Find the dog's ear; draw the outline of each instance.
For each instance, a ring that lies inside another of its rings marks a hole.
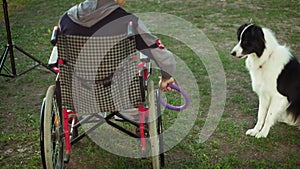
[[[255,52],[259,58],[261,56],[265,48],[265,39],[262,27],[261,27],[257,25],[253,25],[253,27],[251,29],[251,33],[252,37],[256,37],[254,38],[255,42]]]
[[[259,36],[259,38],[264,37],[263,30],[262,32],[262,27],[261,27],[257,25],[253,25],[253,26],[251,30],[251,34],[257,36]]]
[[[239,41],[241,37],[240,37],[243,30],[249,25],[251,25],[247,23],[242,25],[237,29],[237,35],[238,41]]]

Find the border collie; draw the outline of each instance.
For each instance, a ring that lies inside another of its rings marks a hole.
[[[238,28],[237,35],[238,39],[238,43],[232,50],[230,54],[237,58],[246,58],[246,66],[250,73],[253,91],[256,92],[259,98],[259,107],[258,111],[257,122],[254,128],[247,131],[246,135],[254,136],[257,138],[267,137],[270,129],[277,121],[284,122],[291,125],[299,126],[300,122],[300,64],[295,56],[293,56],[288,48],[279,44],[271,30],[259,26],[254,24],[244,24]]]

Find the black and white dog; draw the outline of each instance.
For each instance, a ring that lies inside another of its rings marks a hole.
[[[271,30],[259,26],[254,24],[244,24],[238,28],[237,34],[238,38],[238,43],[232,50],[231,55],[232,55],[238,58],[246,58],[246,66],[250,73],[253,89],[257,94],[259,98],[259,106],[257,122],[254,128],[247,131],[246,135],[256,136],[256,138],[267,137],[268,134],[271,127],[278,121],[287,123],[291,125],[300,125],[300,64],[295,56],[293,56],[287,47],[279,44]]]

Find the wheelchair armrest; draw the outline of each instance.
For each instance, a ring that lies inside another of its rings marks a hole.
[[[54,26],[51,38],[51,43],[54,47],[56,45],[58,37],[59,29],[59,27],[58,26]]]

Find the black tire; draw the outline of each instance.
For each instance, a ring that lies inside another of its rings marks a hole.
[[[59,112],[59,110],[56,99],[55,90],[55,86],[53,85],[48,88],[47,93],[42,106],[41,121],[41,130],[40,135],[41,139],[40,144],[41,142],[41,152],[43,165],[45,169],[60,169],[64,168],[64,145],[63,128],[63,124],[62,113]]]
[[[157,89],[156,94],[156,98],[157,112],[156,110],[157,114],[157,132],[159,136],[159,151],[160,163],[161,167],[164,167],[165,164],[164,159],[164,147],[163,140],[163,136],[162,132],[163,134],[162,118],[161,110],[160,95],[159,91]]]
[[[44,117],[45,105],[45,101],[46,99],[44,98],[41,106],[40,117],[40,144],[41,156],[43,167],[44,168],[46,168],[45,156],[44,151],[44,126],[43,128],[44,124]]]
[[[154,86],[152,81],[148,81],[148,86],[149,114],[149,131],[151,148],[152,164],[153,169],[159,169],[164,166],[164,161],[163,150],[163,144],[162,135],[160,135],[162,132],[162,123],[160,114],[160,106],[158,103],[157,98],[158,100],[157,94],[154,90]]]

